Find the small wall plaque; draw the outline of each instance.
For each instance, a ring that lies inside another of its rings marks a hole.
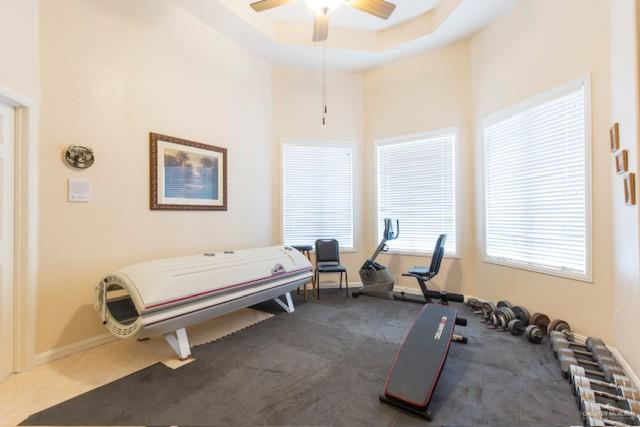
[[[91,183],[89,180],[79,179],[68,179],[68,202],[91,202]]]
[[[617,151],[614,155],[615,165],[617,174],[622,175],[628,171],[628,153],[626,149]]]
[[[625,201],[626,205],[636,205],[635,184],[635,174],[630,172],[623,175],[624,185],[624,189]]]
[[[619,138],[619,125],[618,123],[614,123],[612,127],[610,129],[610,149],[612,153],[614,153],[618,150],[619,150],[620,145]]]

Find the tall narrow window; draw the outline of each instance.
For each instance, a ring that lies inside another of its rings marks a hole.
[[[586,98],[585,81],[579,81],[536,98],[500,114],[498,118],[485,120],[484,135],[485,171],[485,250],[488,261],[586,279],[589,275],[589,233],[588,178],[587,174],[588,148],[586,121]]]
[[[385,217],[399,221],[400,231],[399,238],[388,243],[389,249],[396,252],[425,253],[432,252],[439,234],[447,234],[445,253],[456,254],[455,153],[455,133],[449,130],[413,137],[387,141],[378,144],[377,151],[378,193],[378,239],[382,238]]]
[[[351,144],[319,143],[284,143],[283,148],[283,240],[285,245],[313,245],[315,240],[324,238],[337,239],[341,248],[353,249],[353,170],[352,148]]]

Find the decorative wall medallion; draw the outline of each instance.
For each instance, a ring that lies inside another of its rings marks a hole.
[[[66,149],[64,153],[64,158],[67,164],[72,167],[78,169],[86,169],[93,165],[95,160],[93,150],[89,147],[78,145],[69,145]]]

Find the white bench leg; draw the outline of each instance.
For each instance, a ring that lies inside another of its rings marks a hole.
[[[286,299],[286,303],[281,300],[279,296],[273,299],[276,302],[287,312],[290,313],[294,312],[295,309],[291,298],[290,292],[286,292],[288,293],[284,294]]]
[[[178,356],[180,360],[186,360],[191,356],[190,347],[185,327],[177,330],[173,333],[165,334],[164,337],[167,342]]]

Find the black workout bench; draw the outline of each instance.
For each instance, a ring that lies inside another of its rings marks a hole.
[[[402,345],[388,374],[383,395],[380,395],[380,401],[394,405],[425,417],[431,421],[431,412],[427,409],[430,402],[446,360],[452,340],[466,344],[467,339],[453,334],[455,325],[466,326],[466,319],[458,317],[456,309],[447,305],[436,304],[426,304],[422,309],[405,337]],[[456,294],[423,290],[425,298],[439,299],[445,304],[449,301],[464,302],[464,296]]]

